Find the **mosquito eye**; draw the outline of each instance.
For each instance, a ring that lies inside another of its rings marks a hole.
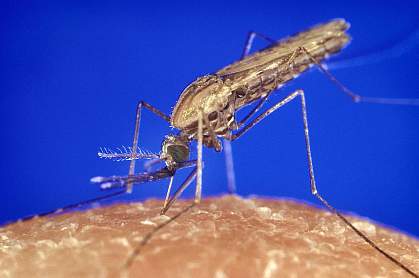
[[[189,148],[186,147],[181,145],[172,145],[167,148],[168,152],[175,162],[183,162],[189,159]]]

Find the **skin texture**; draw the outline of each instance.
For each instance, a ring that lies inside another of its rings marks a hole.
[[[323,210],[296,201],[258,198],[246,199],[234,195],[204,199],[200,205],[195,207],[155,234],[141,250],[129,269],[124,270],[123,266],[129,255],[147,233],[159,223],[166,222],[169,216],[159,216],[162,200],[150,200],[143,203],[119,204],[36,219],[25,222],[11,224],[0,229],[0,277],[215,277],[219,278],[228,277],[410,277],[404,271],[369,246],[335,216]],[[419,274],[419,240],[358,217],[348,217],[352,223],[385,250],[415,272]],[[190,204],[190,200],[177,202],[167,214],[174,215]]]

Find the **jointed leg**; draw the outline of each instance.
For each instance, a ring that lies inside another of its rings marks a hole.
[[[177,199],[190,184],[195,178],[197,174],[197,167],[194,168],[194,169],[185,180],[179,187],[174,194],[167,202],[165,200],[165,204],[162,209],[161,212],[162,215],[165,214],[168,210],[174,203]],[[167,197],[170,193],[168,189]]]
[[[208,131],[210,134],[212,142],[216,151],[219,152],[222,150],[221,142],[218,139],[211,125],[206,116],[203,116],[203,125],[204,123],[208,130]]]
[[[230,136],[229,140],[233,141],[237,139],[262,120],[276,110],[284,105],[289,102],[297,96],[299,95],[303,95],[303,91],[301,90],[297,90],[297,91],[291,94],[260,115],[249,123],[236,133]]]
[[[143,101],[140,101],[137,106],[136,112],[135,129],[134,133],[132,149],[133,151],[132,155],[135,156],[137,149],[138,143],[139,127],[140,129],[141,112],[143,107],[146,108],[158,116],[164,119],[165,121],[170,122],[170,117],[166,115],[162,112],[156,108],[149,104]],[[136,160],[131,160],[129,168],[129,172],[128,174],[129,176],[134,175],[135,170],[135,166]],[[127,192],[130,193],[132,192],[132,184],[130,181],[127,185]]]
[[[225,158],[226,166],[226,170],[228,186],[228,192],[231,194],[236,191],[236,187],[234,165],[231,144],[229,140],[224,139],[223,141]],[[275,40],[263,35],[252,31],[248,33],[245,44],[242,54],[241,59],[245,58],[250,53],[254,40],[257,36],[263,39],[271,44],[275,44],[276,42]],[[256,106],[238,123],[235,125],[239,128],[252,116],[261,108],[266,101],[269,95],[269,94],[260,100]]]
[[[169,199],[172,185],[173,184],[174,176],[171,176],[170,179],[166,195],[162,210],[161,209],[161,214],[165,214],[163,213],[167,210],[166,208],[168,204]]]
[[[257,104],[242,120],[237,124],[238,128],[241,128],[248,120],[251,117],[257,112],[259,111],[259,110],[266,102],[271,93],[270,93],[265,96],[266,97],[261,98],[259,102]]]
[[[123,266],[122,265],[123,270],[127,270],[131,266],[135,259],[139,254],[142,248],[146,245],[153,235],[163,228],[194,207],[196,204],[195,202],[190,205],[186,207],[176,214],[168,219],[168,220],[158,225],[153,229],[144,237],[140,243],[132,252],[125,262]],[[197,173],[197,168],[195,168],[182,184],[177,191],[172,199],[168,203],[167,208],[161,213],[164,214],[167,210],[173,204],[176,199],[183,191],[194,179]]]
[[[312,194],[317,195],[317,190],[314,177],[314,172],[312,160],[311,153],[309,138],[309,134],[307,117],[305,99],[303,90],[297,90],[260,115],[255,119],[238,132],[232,135],[231,139],[232,141],[237,139],[250,129],[269,115],[279,108],[283,106],[298,96],[302,97],[301,98],[302,112],[306,145],[307,154],[309,166],[309,174],[310,178],[311,190]]]
[[[357,94],[353,92],[333,76],[329,70],[328,70],[320,63],[303,47],[296,50],[301,50],[305,52],[309,56],[312,61],[319,69],[322,72],[326,75],[326,77],[336,85],[356,103],[361,102],[383,104],[410,105],[419,105],[419,99],[397,98],[366,97]],[[246,41],[245,46],[242,53],[241,59],[247,56],[250,52],[255,38],[258,37],[272,44],[276,44],[277,41],[265,35],[259,33],[253,32],[249,32]]]
[[[48,211],[32,215],[26,216],[17,220],[16,222],[22,222],[30,220],[37,217],[43,217],[56,214],[61,213],[77,208],[90,204],[96,203],[103,200],[109,199],[116,196],[121,195],[126,193],[125,189],[113,192],[112,193],[101,196],[71,204],[61,207],[61,208]],[[4,224],[9,224],[7,223],[1,223]]]
[[[202,155],[203,135],[203,120],[204,114],[202,110],[200,110],[198,114],[198,125],[197,156],[197,177],[196,186],[195,197],[194,201],[196,204],[200,203],[201,199],[202,191],[202,170],[203,166],[202,161]]]
[[[237,126],[240,128],[241,127],[246,123],[248,119],[254,115],[266,102],[268,98],[273,92],[269,92],[265,97],[261,98],[257,105],[239,122]],[[286,63],[290,66],[295,58],[301,50],[300,49],[296,49],[292,54]]]
[[[228,184],[228,190],[230,194],[236,191],[234,167],[233,161],[231,144],[228,140],[224,140],[226,168]],[[240,128],[256,113],[258,112],[261,107],[265,104],[268,98],[272,92],[261,98],[257,104],[240,122],[235,125]],[[255,37],[258,36],[266,40],[271,43],[276,43],[276,41],[265,36],[254,32],[250,32],[247,39],[242,58],[248,55],[251,48],[252,43]],[[287,62],[288,65],[291,65],[293,61],[298,54],[301,49],[296,49],[289,58]]]
[[[226,165],[226,169],[228,185],[228,190],[230,194],[234,193],[236,190],[235,174],[231,143],[225,139],[224,142],[224,148]],[[248,33],[245,44],[242,54],[241,59],[242,59],[249,55],[255,38],[258,37],[266,41],[271,44],[276,44],[277,41],[269,37],[252,31]],[[265,104],[270,94],[267,94],[265,97],[261,98],[257,104],[241,121],[236,124],[237,128],[241,128],[254,114],[258,112],[261,107]]]
[[[196,189],[194,203],[196,204],[200,203],[201,199],[202,189],[202,152],[203,130],[203,112],[199,110],[198,119],[198,129],[197,152],[197,165],[195,169],[191,173],[181,186],[178,188],[173,197],[171,197],[169,201],[165,201],[165,204],[160,214],[165,214],[170,207],[193,180],[197,176],[196,185]],[[168,189],[168,192],[166,198],[170,194]]]
[[[224,148],[226,166],[226,170],[228,186],[228,192],[231,194],[236,191],[236,184],[234,166],[232,151],[231,143],[226,138],[223,142]],[[249,55],[253,44],[254,40],[257,36],[271,44],[277,43],[277,41],[266,36],[252,31],[250,31],[247,36],[244,48],[240,59],[242,59]],[[260,100],[256,106],[238,123],[235,125],[239,128],[252,116],[262,107],[268,98],[269,94]]]
[[[248,55],[249,55],[250,51],[254,41],[255,37],[259,37],[263,39],[271,44],[276,44],[277,42],[276,40],[269,38],[269,37],[262,34],[251,31],[250,31],[247,36],[245,46],[242,53],[241,59],[242,59]]]
[[[279,102],[259,116],[251,122],[236,134],[232,136],[231,140],[235,140],[241,136],[247,131],[273,112],[298,96],[302,97],[301,98],[302,115],[303,121],[305,138],[306,146],[306,152],[308,161],[311,190],[312,194],[324,205],[332,212],[335,214],[356,233],[361,237],[372,247],[409,273],[415,276],[413,272],[379,247],[353,225],[341,214],[322,197],[318,192],[316,185],[314,174],[314,170],[312,160],[310,144],[309,132],[306,107],[305,98],[303,90],[298,90],[291,94],[284,99]]]
[[[235,193],[236,189],[235,175],[233,158],[231,144],[229,140],[224,139],[223,142],[225,158],[226,167],[227,181],[228,189],[228,193],[231,194]]]
[[[370,103],[385,104],[408,105],[419,105],[419,99],[395,98],[368,97],[362,96],[355,93],[348,88],[344,85],[332,75],[332,73],[328,70],[312,56],[306,48],[302,47],[299,49],[309,56],[310,60],[315,64],[322,73],[342,91],[352,99],[356,103],[363,102]]]

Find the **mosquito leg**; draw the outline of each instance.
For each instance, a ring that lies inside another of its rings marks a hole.
[[[237,124],[238,128],[242,127],[248,120],[250,118],[257,112],[258,112],[260,108],[264,105],[269,97],[273,92],[271,92],[266,95],[267,96],[262,97],[255,107]],[[291,65],[293,61],[297,55],[300,50],[298,49],[296,49],[292,54],[288,60],[286,64]]]
[[[216,151],[219,152],[222,150],[222,146],[220,141],[218,139],[215,133],[213,128],[208,120],[208,119],[205,115],[203,118],[203,123],[206,127],[208,130],[208,131],[210,134],[212,142]]]
[[[132,149],[132,155],[135,156],[137,151],[138,143],[138,138],[140,125],[141,117],[141,112],[143,107],[146,108],[155,114],[163,119],[168,122],[170,122],[170,117],[166,115],[162,112],[156,108],[149,104],[143,101],[140,101],[137,106],[136,113],[135,127],[133,140]],[[129,172],[128,174],[129,176],[134,175],[135,170],[135,166],[136,160],[131,160],[129,168]],[[127,188],[127,192],[130,193],[132,192],[132,183],[128,181]]]
[[[234,166],[233,161],[232,150],[230,142],[227,140],[223,140],[223,144],[225,148],[224,150],[226,166],[227,179],[228,189],[229,194],[233,194],[236,190],[235,179]],[[221,143],[216,136],[214,131],[210,123],[207,118],[208,117],[203,117],[203,121],[209,132],[216,151],[219,152],[223,149],[222,148]]]
[[[228,186],[228,191],[231,195],[236,191],[236,187],[234,165],[233,160],[231,143],[224,138],[223,143],[225,150],[224,154],[225,154],[226,169]],[[276,44],[277,41],[259,33],[254,32],[250,31],[247,36],[245,44],[240,60],[248,56],[250,52],[255,38],[259,37],[263,39],[271,44]],[[253,115],[261,108],[266,101],[269,95],[269,94],[260,100],[256,106],[238,123],[235,125],[239,128]],[[235,102],[235,100],[232,101]]]
[[[236,189],[236,183],[234,165],[232,151],[232,147],[230,142],[228,139],[224,139],[223,142],[226,167],[227,180],[228,188],[228,193],[231,194],[235,193]],[[235,127],[239,128],[262,107],[267,100],[270,94],[268,94],[260,100],[257,104],[239,123],[235,123]],[[235,102],[235,99],[232,99],[233,103]]]
[[[19,219],[18,221],[22,221],[22,222],[30,220],[36,217],[42,217],[64,212],[90,204],[98,202],[107,199],[120,195],[124,194],[126,193],[125,189],[113,192],[109,194],[94,198],[86,200],[72,204],[67,205],[61,208],[52,210],[50,211],[40,213],[33,215],[27,216]],[[6,224],[8,223],[3,223]]]
[[[162,223],[157,226],[145,236],[139,244],[132,252],[125,262],[123,266],[123,270],[127,270],[131,266],[135,259],[140,253],[142,248],[150,241],[154,234],[184,214],[194,207],[197,203],[192,203],[192,204],[186,207],[182,210],[170,218],[166,221]]]
[[[162,207],[161,213],[162,215],[165,214],[178,198],[183,192],[190,184],[195,178],[197,174],[197,167],[194,168],[194,169],[185,180],[182,184],[176,191],[173,196],[174,197],[171,197],[163,208]]]
[[[162,210],[161,209],[161,214],[164,214],[164,210],[165,211],[169,200],[171,188],[173,183],[174,176],[171,176],[168,187],[165,199]]]
[[[231,144],[228,140],[224,140],[225,152],[226,169],[228,182],[228,190],[230,194],[235,192],[236,188],[235,181],[235,174],[233,161]],[[261,107],[265,104],[268,98],[272,92],[261,98],[257,104],[237,125],[238,128],[242,127],[254,114],[258,112]],[[272,43],[277,43],[273,40],[263,35],[253,32],[249,33],[249,34],[245,49],[245,51],[250,51],[251,44],[255,36],[258,36]],[[293,52],[287,62],[290,65],[298,53],[298,49]],[[248,55],[248,52],[244,53],[244,54]]]
[[[90,181],[95,184],[99,186],[102,190],[108,190],[113,188],[117,188],[126,187],[128,182],[134,184],[138,184],[142,183],[155,181],[167,178],[173,176],[176,172],[165,167],[160,169],[153,172],[144,172],[129,176],[114,176],[106,177],[100,176],[92,177]],[[196,160],[190,160],[182,162],[176,164],[176,171],[182,169],[196,166]]]
[[[177,190],[172,198],[168,201],[166,206],[162,209],[161,214],[165,214],[170,207],[187,187],[192,182],[195,177],[197,177],[196,186],[196,191],[195,195],[194,204],[198,204],[201,200],[202,180],[202,141],[203,133],[202,135],[203,123],[203,114],[200,110],[198,118],[198,132],[197,155],[197,165],[195,169],[194,169],[183,183]]]
[[[310,180],[311,190],[312,194],[329,210],[336,215],[357,234],[362,238],[372,247],[410,274],[415,275],[412,271],[379,247],[358,229],[332,206],[319,194],[317,188],[314,175],[314,171],[311,153],[309,133],[306,106],[304,92],[303,90],[297,90],[279,102],[259,116],[251,122],[236,134],[232,136],[231,140],[235,140],[241,136],[247,131],[273,112],[279,108],[286,104],[298,96],[302,97],[301,98],[302,115],[304,127],[305,140],[306,144],[306,151],[308,162],[308,167]]]
[[[242,120],[237,124],[239,128],[243,126],[248,120],[251,117],[257,112],[258,112],[261,107],[265,104],[267,100],[270,95],[270,93],[265,96],[266,97],[261,98],[259,102],[257,104]]]
[[[240,128],[241,127],[247,122],[249,118],[253,116],[266,102],[268,98],[273,92],[269,93],[266,96],[262,97],[256,106],[239,122],[237,126]],[[298,49],[296,49],[292,54],[286,63],[290,66],[300,50]]]
[[[224,138],[223,142],[225,158],[226,168],[228,191],[229,194],[234,194],[236,191],[236,186],[235,175],[233,157],[231,145],[230,141]]]
[[[257,124],[266,117],[272,113],[276,110],[292,100],[293,99],[300,94],[304,94],[302,90],[297,90],[297,91],[291,94],[277,103],[273,106],[264,112],[245,126],[240,130],[236,133],[231,135],[229,139],[232,141],[236,140]]]
[[[198,114],[198,125],[197,152],[197,176],[196,187],[194,203],[198,204],[201,200],[202,190],[202,171],[203,165],[202,160],[202,156],[203,134],[203,120],[204,114],[202,110],[200,110]]]
[[[357,103],[362,102],[369,103],[384,104],[407,105],[419,105],[419,99],[399,98],[393,98],[371,97],[367,97],[356,94],[344,85],[327,69],[312,56],[306,48],[300,46],[300,48],[305,54],[309,56],[310,59],[327,78],[332,82],[343,92],[351,98],[353,102]]]
[[[259,37],[264,40],[270,43],[271,44],[276,44],[277,42],[276,40],[269,38],[269,37],[259,33],[253,31],[249,31],[247,36],[244,48],[242,54],[241,59],[242,59],[248,55],[249,55],[250,52],[254,41],[255,37]]]
[[[236,191],[236,183],[234,166],[231,143],[230,144],[229,140],[224,139],[223,143],[225,151],[225,156],[226,168],[228,187],[228,192],[231,194]],[[245,44],[240,60],[248,56],[250,52],[255,38],[259,37],[264,40],[271,44],[276,44],[277,41],[266,36],[253,31],[249,31],[247,36]],[[256,106],[237,124],[238,129],[247,122],[249,118],[253,116],[264,104],[267,101],[269,94],[260,100]]]

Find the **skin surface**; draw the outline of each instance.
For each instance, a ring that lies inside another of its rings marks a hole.
[[[233,195],[207,199],[156,233],[140,252],[127,271],[122,268],[129,255],[147,233],[158,224],[167,220],[169,216],[159,216],[162,200],[150,200],[143,203],[120,204],[37,219],[9,225],[0,229],[0,277],[221,277],[409,277],[404,271],[369,246],[335,216],[323,210],[291,200],[253,198],[247,199]],[[415,272],[419,274],[419,240],[360,218],[350,216],[350,221],[381,247]],[[167,214],[174,215],[190,204],[190,200],[177,202]]]

